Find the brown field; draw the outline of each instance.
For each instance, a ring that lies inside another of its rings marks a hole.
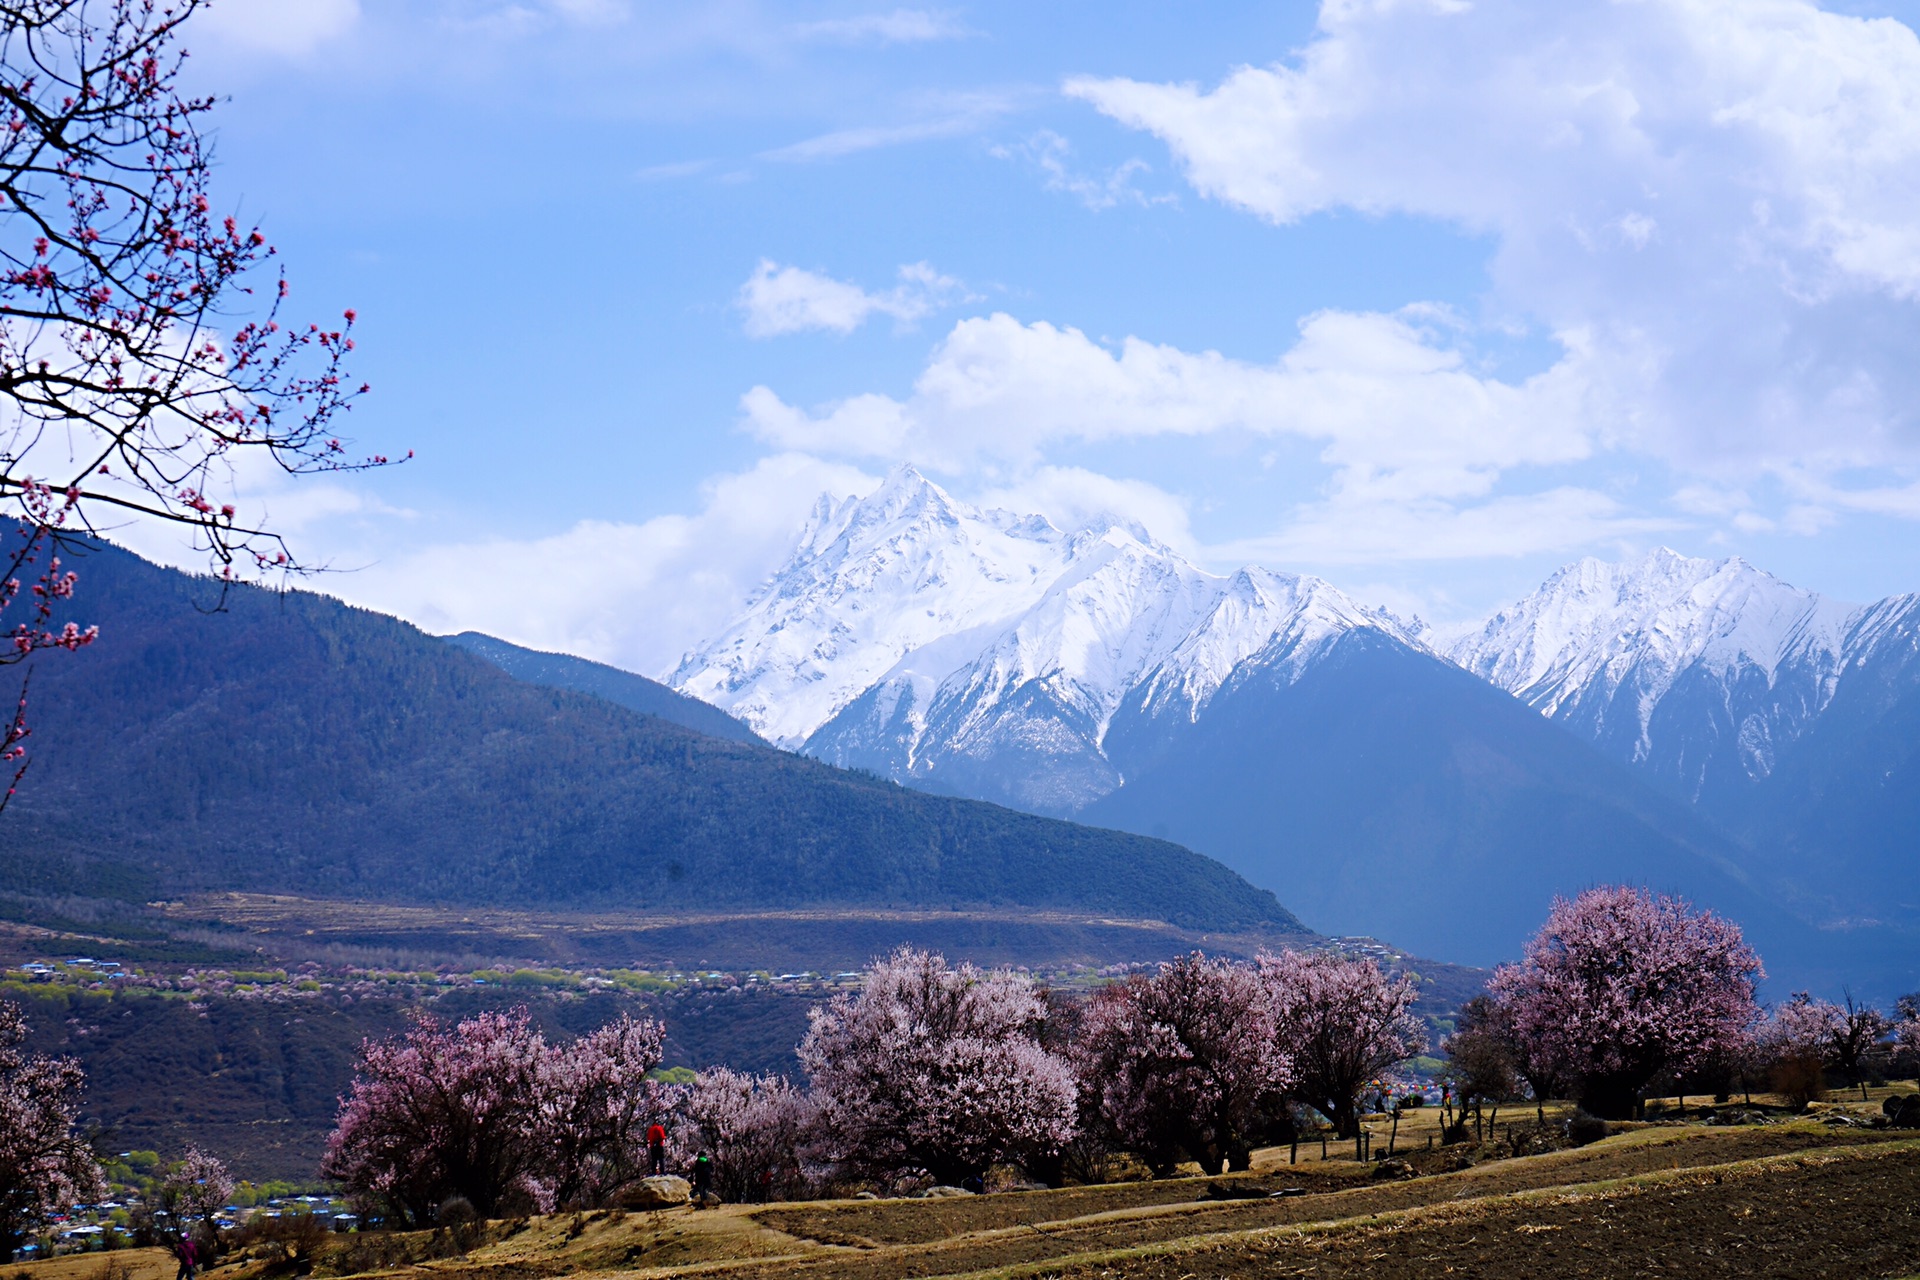
[[[316,1275],[373,1274],[416,1280],[534,1280],[567,1275],[654,1277],[696,1275],[736,1280],[990,1276],[1070,1279],[1367,1276],[1369,1280],[1456,1275],[1511,1280],[1540,1276],[1853,1278],[1884,1280],[1912,1275],[1920,1258],[1920,1136],[1805,1120],[1765,1126],[1658,1125],[1621,1133],[1585,1148],[1480,1163],[1464,1170],[1395,1180],[1349,1160],[1288,1167],[1286,1149],[1263,1152],[1253,1173],[935,1200],[844,1201],[641,1213],[568,1215],[491,1225],[488,1242],[463,1255],[441,1234],[331,1238],[317,1259]],[[106,1280],[103,1255],[27,1264],[22,1280]],[[212,1280],[261,1280],[302,1272],[302,1265],[243,1259],[212,1272]],[[141,1262],[129,1280],[160,1280],[146,1253],[109,1255]],[[1219,1194],[1298,1190],[1283,1199],[1219,1199]]]

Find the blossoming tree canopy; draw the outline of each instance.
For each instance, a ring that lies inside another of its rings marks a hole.
[[[811,1013],[809,1030],[799,1049],[835,1160],[846,1173],[876,1178],[927,1177],[949,1185],[983,1175],[997,1162],[1045,1159],[1058,1153],[1075,1133],[1075,1085],[1067,1063],[1040,1045],[1045,1006],[1030,980],[1007,970],[983,971],[967,964],[951,969],[940,955],[903,948],[869,968],[858,993],[844,994]]]
[[[1389,979],[1372,959],[1343,957],[1332,953],[1288,951],[1258,956],[1260,977],[1267,990],[1280,1043],[1293,1055],[1297,1077],[1296,1094],[1328,1116],[1343,1137],[1357,1133],[1357,1097],[1370,1080],[1425,1047],[1425,1032],[1410,1011],[1418,993],[1410,978]]]
[[[242,458],[293,474],[381,465],[385,457],[354,457],[331,429],[332,419],[363,391],[344,375],[354,312],[338,324],[285,324],[279,314],[289,286],[280,275],[256,303],[250,275],[275,255],[260,229],[221,212],[211,189],[211,163],[201,127],[215,100],[181,94],[179,35],[205,0],[20,0],[0,7],[0,327],[0,517],[15,524],[0,555],[0,663],[43,649],[83,646],[92,633],[76,626],[49,626],[48,606],[73,590],[53,551],[63,536],[131,515],[187,526],[219,575],[296,567],[282,539],[222,495]],[[0,749],[17,763],[26,720],[16,713]],[[24,603],[31,617],[7,619]]]
[[[1758,1018],[1754,986],[1764,974],[1759,957],[1745,944],[1738,925],[1680,901],[1626,886],[1587,890],[1572,901],[1556,900],[1545,925],[1527,944],[1522,962],[1500,967],[1489,986],[1516,1035],[1544,1056],[1589,1112],[1609,1119],[1631,1116],[1644,1089],[1661,1073],[1683,1074],[1719,1054],[1733,1055],[1745,1041]]]
[[[408,1225],[431,1225],[442,1202],[460,1196],[486,1217],[514,1199],[542,1209],[600,1202],[642,1172],[640,1156],[645,1128],[672,1106],[673,1096],[644,1077],[658,1063],[663,1031],[658,1022],[623,1018],[568,1044],[551,1046],[521,1010],[480,1014],[451,1026],[422,1014],[404,1035],[363,1044],[356,1077],[329,1142],[321,1171]]]
[[[25,1054],[21,1049],[28,1027],[17,1006],[0,1000],[0,1261],[10,1261],[26,1236],[74,1203],[102,1198],[107,1188],[88,1143],[75,1130],[84,1074],[77,1061]]]
[[[1209,1173],[1249,1167],[1251,1150],[1261,1126],[1281,1108],[1294,1065],[1275,1034],[1271,1007],[1252,967],[1206,957],[1196,952],[1164,965],[1159,972],[1109,987],[1092,998],[1082,1017],[1075,1065],[1093,1117],[1159,1174],[1170,1172],[1181,1157],[1194,1159]]]

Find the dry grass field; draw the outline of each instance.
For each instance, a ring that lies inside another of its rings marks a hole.
[[[557,1216],[495,1225],[465,1254],[441,1234],[330,1238],[315,1258],[290,1262],[246,1258],[215,1270],[210,1280],[263,1280],[290,1274],[395,1276],[410,1280],[538,1280],[560,1276],[710,1276],[720,1280],[891,1280],[908,1277],[1212,1280],[1216,1277],[1538,1277],[1757,1277],[1892,1280],[1920,1267],[1920,1136],[1808,1119],[1761,1126],[1648,1125],[1582,1147],[1526,1157],[1484,1159],[1464,1169],[1398,1178],[1348,1159],[1288,1165],[1286,1148],[1263,1152],[1251,1173],[927,1200],[864,1200]],[[17,1269],[23,1280],[160,1280],[146,1252],[54,1260]],[[129,1275],[104,1274],[109,1258],[136,1262]]]

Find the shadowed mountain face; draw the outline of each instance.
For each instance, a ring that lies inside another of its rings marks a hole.
[[[448,642],[482,658],[525,683],[580,692],[722,739],[766,745],[749,727],[708,703],[683,695],[656,681],[612,666],[568,655],[528,649],[478,632],[470,631],[444,637]]]
[[[205,613],[218,588],[106,547],[69,559],[82,575],[75,616],[102,629],[92,649],[41,658],[33,675],[34,768],[3,822],[7,849],[0,890],[151,898],[230,888],[370,899],[564,906],[597,903],[656,909],[811,905],[999,905],[1120,913],[1207,927],[1297,924],[1276,900],[1210,860],[1162,841],[1081,827],[969,801],[930,796],[752,743],[722,740],[591,696],[530,684],[402,622],[314,595],[234,589],[223,612]]]
[[[1314,927],[1333,932],[1373,932],[1417,952],[1484,964],[1511,957],[1540,922],[1552,897],[1604,882],[1636,883],[1685,896],[1743,922],[1767,955],[1798,971],[1819,951],[1812,934],[1750,888],[1734,866],[1739,849],[1676,801],[1666,798],[1525,706],[1456,667],[1377,632],[1355,630],[1298,673],[1254,659],[1243,665],[1181,739],[1117,792],[1082,812],[1084,820],[1163,835],[1210,853],[1258,883],[1286,885],[1290,902]]]

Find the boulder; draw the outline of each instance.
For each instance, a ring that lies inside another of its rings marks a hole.
[[[948,1185],[935,1185],[916,1193],[915,1198],[952,1198],[969,1196],[973,1193],[962,1188]]]
[[[689,1204],[691,1197],[691,1185],[686,1178],[670,1175],[658,1175],[645,1178],[630,1188],[621,1198],[621,1206],[628,1209],[649,1210],[669,1208]]]
[[[1920,1094],[1892,1095],[1883,1100],[1882,1109],[1891,1127],[1901,1129],[1920,1129]]]
[[[1371,1175],[1374,1180],[1407,1179],[1416,1176],[1413,1168],[1408,1162],[1398,1159],[1384,1159],[1377,1163]]]

